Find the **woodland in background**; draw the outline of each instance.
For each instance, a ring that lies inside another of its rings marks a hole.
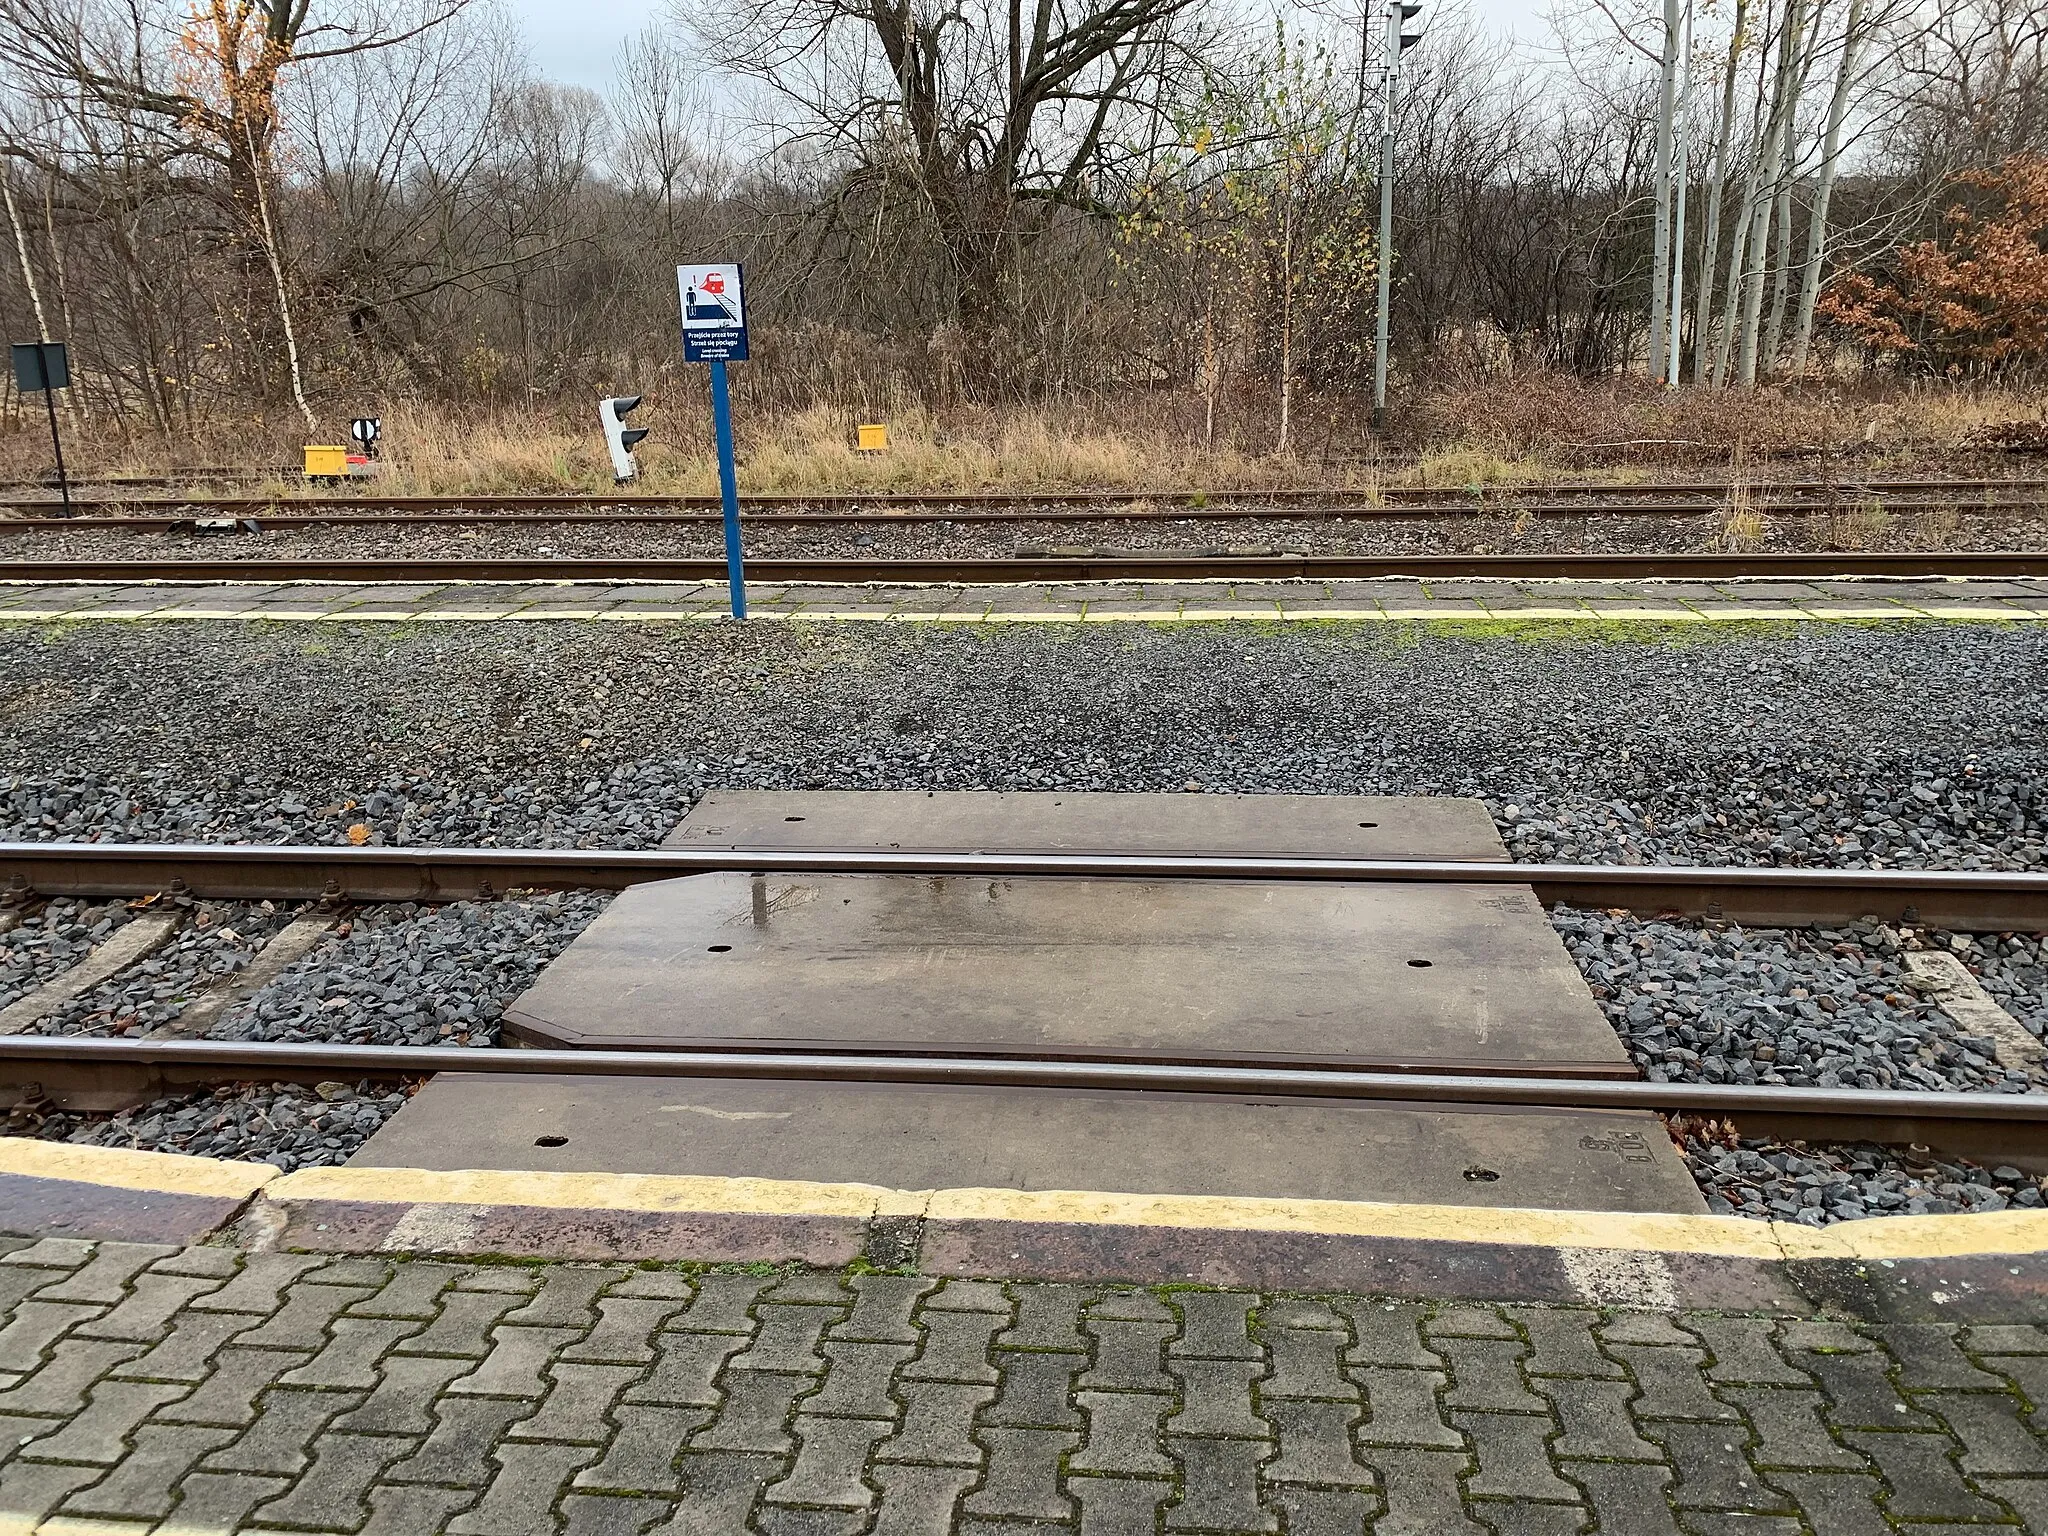
[[[861,415],[1020,405],[1059,411],[1115,401],[1204,445],[1290,450],[1355,436],[1371,371],[1384,61],[1374,0],[1265,12],[1212,0],[763,0],[737,30],[691,0],[624,50],[608,94],[546,82],[522,52],[514,13],[490,0],[0,0],[0,322],[12,338],[68,337],[78,381],[64,405],[104,439],[337,434],[348,416],[383,402],[440,402],[452,412],[580,405],[599,392],[695,389],[676,356],[674,265],[733,256],[746,262],[756,353],[735,384],[754,408]],[[2048,8],[2026,0],[1710,0],[1685,28],[1665,0],[1590,0],[1556,16],[1544,49],[1490,41],[1446,2],[1425,15],[1396,99],[1394,354],[1397,403],[1419,383],[1528,410],[1660,371],[1679,204],[1679,396],[1670,418],[1773,380],[1919,379],[2032,386],[2048,367]],[[1557,383],[1502,391],[1489,383],[1539,374]]]

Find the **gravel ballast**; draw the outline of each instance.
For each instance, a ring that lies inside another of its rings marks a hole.
[[[345,1163],[408,1099],[406,1090],[384,1084],[329,1082],[315,1085],[248,1083],[159,1099],[134,1109],[110,1115],[49,1112],[39,1118],[16,1110],[13,1131],[76,1144],[270,1163],[284,1170]]]
[[[1485,799],[1516,858],[1549,861],[2048,868],[2048,794],[2040,745],[2048,729],[2048,629],[1981,624],[1797,625],[1477,628],[1476,635],[1388,625],[998,626],[541,623],[436,626],[197,624],[0,625],[0,839],[343,842],[351,833],[379,844],[651,846],[706,788],[941,788],[1453,794]]]
[[[609,903],[611,892],[571,891],[491,902],[457,902],[430,907],[398,902],[364,907],[276,981],[224,1015],[208,1034],[220,1040],[339,1043],[352,1045],[489,1046],[497,1042],[501,1012]]]
[[[749,559],[896,559],[997,558],[1074,549],[1375,555],[1449,553],[1654,553],[1727,550],[1726,516],[1718,512],[1682,517],[1606,515],[1521,516],[1495,496],[1496,510],[1444,517],[1332,519],[1280,516],[1254,518],[922,521],[897,524],[751,525],[745,537]],[[209,534],[112,529],[0,530],[0,560],[187,560],[553,558],[723,558],[722,534],[716,520],[665,525],[575,522],[462,525],[334,524]],[[1777,551],[2029,549],[2048,541],[2048,517],[2037,507],[2001,511],[1917,506],[1881,513],[1851,506],[1830,515],[1764,517],[1740,548]]]
[[[1632,915],[1558,908],[1551,920],[1611,1022],[1648,1080],[1887,1090],[2026,1092],[2039,1085],[2022,1065],[2000,1062],[1993,1040],[1964,1032],[1938,1005],[1918,995],[1901,957],[1910,950],[1932,947],[1935,935],[1903,934],[1875,922],[1842,929],[1757,929],[1690,921],[1645,921]]]
[[[5,1009],[65,971],[87,955],[91,949],[133,918],[127,904],[121,901],[97,902],[59,898],[23,915],[19,924],[0,934],[0,1009]]]
[[[1737,1138],[1722,1127],[1681,1126],[1676,1140],[1713,1213],[1819,1226],[1880,1216],[1957,1214],[2043,1207],[2043,1181],[2011,1166],[1986,1167],[1961,1159],[1934,1155],[1923,1148],[1901,1149],[1868,1144],[1822,1145]]]

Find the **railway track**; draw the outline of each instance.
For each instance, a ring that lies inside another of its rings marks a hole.
[[[1081,554],[1047,553],[985,558],[760,558],[745,562],[748,579],[764,583],[986,585],[1072,581],[1456,579],[1567,580],[1697,580],[1871,578],[2048,578],[2048,551],[1737,552],[1327,555],[1131,551]],[[0,583],[562,583],[595,582],[649,584],[723,581],[727,567],[714,558],[512,558],[241,560],[61,560],[0,562]]]
[[[1203,1061],[1160,1050],[947,1048],[848,1042],[832,1048],[716,1040],[646,1049],[541,1049],[252,1043],[160,1035],[138,1039],[21,1035],[0,1038],[0,1080],[45,1094],[79,1088],[138,1097],[223,1082],[415,1079],[448,1071],[546,1078],[671,1078],[1127,1092],[1486,1109],[1629,1110],[1733,1120],[1748,1134],[1969,1146],[2003,1158],[2048,1155],[2048,1095],[1778,1087],[1640,1081],[1530,1064],[1422,1062],[1404,1070],[1345,1058]],[[1545,903],[1724,918],[1752,926],[1843,925],[1871,916],[1934,928],[2026,932],[2048,927],[2048,874],[2034,872],[1533,865],[1468,861],[1086,853],[957,853],[761,849],[564,850],[30,843],[0,845],[0,901],[59,896],[142,896],[162,892],[248,900],[445,902],[555,886],[616,889],[687,874],[836,874],[1347,883],[1528,887]]]
[[[1538,517],[1698,517],[1722,511],[1734,489],[1727,484],[1677,482],[1623,486],[1583,483],[1467,488],[1391,487],[1369,494],[1346,488],[1288,488],[1196,495],[1156,495],[1137,492],[769,494],[742,497],[743,519],[761,526],[1006,522],[1346,520],[1463,517],[1485,512]],[[49,517],[47,500],[0,500],[0,507],[20,515],[0,518],[0,532],[92,527],[166,531],[217,522],[282,528],[327,524],[354,525],[596,522],[615,525],[716,522],[717,498],[693,495],[388,495],[363,490],[345,494],[263,497],[74,498],[74,518]],[[1895,479],[1852,483],[1780,482],[1741,487],[1750,511],[1783,516],[1807,515],[1877,503],[1894,512],[1952,509],[2030,510],[2048,503],[2048,481]]]

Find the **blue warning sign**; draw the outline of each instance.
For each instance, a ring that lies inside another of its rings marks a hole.
[[[742,268],[737,264],[677,267],[685,360],[689,362],[743,361],[748,359],[748,335],[743,294]]]

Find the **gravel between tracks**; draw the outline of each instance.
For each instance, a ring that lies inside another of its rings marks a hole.
[[[91,948],[133,917],[123,901],[95,902],[55,898],[25,916],[17,927],[0,934],[0,1009],[4,1009],[79,962]]]
[[[1492,514],[1425,519],[1374,518],[1337,521],[1311,518],[954,522],[785,526],[761,525],[747,530],[747,554],[751,558],[985,558],[1074,549],[1377,555],[1447,553],[1655,553],[1727,550],[1723,517],[1518,516]],[[723,558],[722,534],[715,523],[648,524],[548,523],[483,527],[428,524],[273,528],[262,532],[206,535],[82,529],[8,533],[0,521],[0,560],[134,560],[563,558]],[[2023,549],[2048,543],[2048,515],[2039,509],[1951,511],[1909,508],[1890,513],[1847,512],[1809,517],[1768,517],[1740,548],[1769,551]]]

